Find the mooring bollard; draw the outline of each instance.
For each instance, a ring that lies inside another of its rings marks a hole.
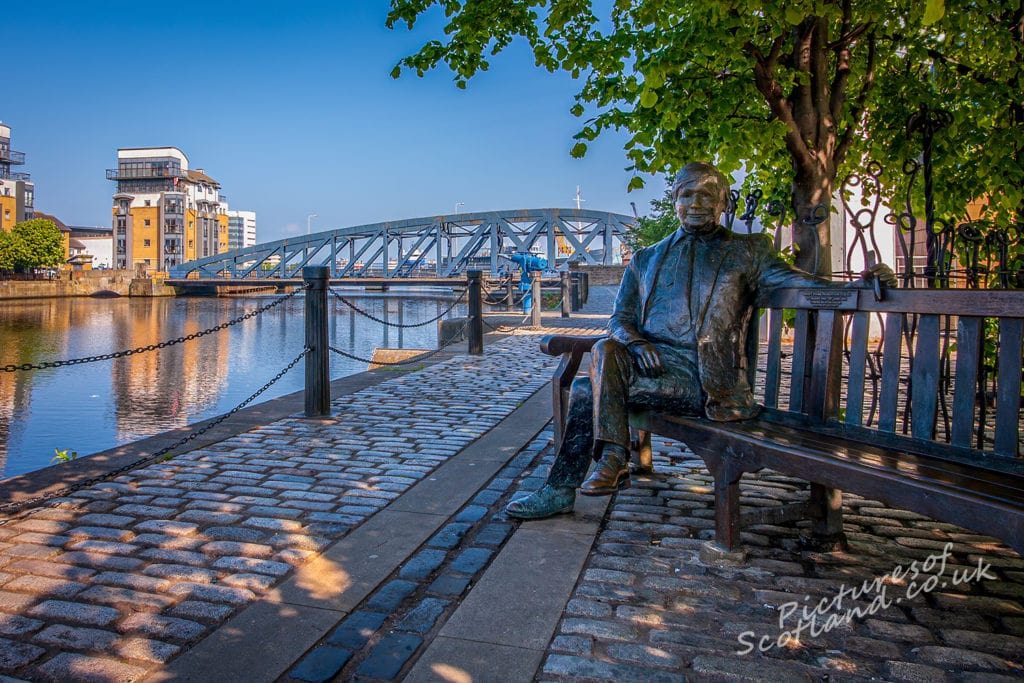
[[[582,272],[582,281],[583,287],[582,304],[584,305],[588,302],[589,298],[589,272]]]
[[[570,273],[567,271],[563,271],[560,275],[561,312],[561,318],[570,318]]]
[[[482,270],[467,270],[468,302],[468,353],[472,355],[483,355],[483,328],[482,305]]]
[[[515,306],[514,297],[514,282],[510,273],[506,282],[506,289],[505,310],[511,310]]]
[[[581,274],[577,272],[573,272],[571,280],[571,311],[580,311],[582,307],[581,296]]]
[[[541,282],[541,272],[535,272],[532,278],[531,287],[532,302],[531,315],[531,326],[537,328],[542,327],[541,318],[542,305]]]
[[[303,277],[307,287],[305,294],[305,344],[308,349],[305,361],[305,417],[312,417],[330,415],[329,342],[327,319],[327,302],[329,271],[328,266],[304,266]]]

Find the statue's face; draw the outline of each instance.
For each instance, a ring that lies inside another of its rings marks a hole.
[[[722,214],[726,207],[722,192],[717,179],[711,175],[699,175],[681,185],[678,189],[675,196],[675,208],[676,214],[682,226],[692,231],[710,230],[716,227]]]

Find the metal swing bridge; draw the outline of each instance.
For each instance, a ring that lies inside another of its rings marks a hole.
[[[563,260],[579,261],[588,265],[610,265],[634,219],[624,214],[580,209],[519,209],[407,219],[331,230],[261,244],[187,262],[171,270],[169,284],[185,284],[197,281],[221,286],[271,284],[300,279],[304,266],[328,266],[331,280],[349,280],[369,284],[371,280],[413,279],[427,283],[458,278],[468,269],[479,269],[496,278],[509,261],[501,256],[521,251],[545,257],[551,266]]]

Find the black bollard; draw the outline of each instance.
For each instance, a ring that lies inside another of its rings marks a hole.
[[[308,349],[305,361],[305,416],[309,418],[330,415],[329,344],[327,317],[328,306],[327,302],[329,270],[328,266],[304,266],[303,277],[307,287],[305,294],[305,342]]]
[[[577,272],[573,272],[571,280],[571,311],[578,311],[582,309],[581,296],[581,274]]]
[[[583,287],[582,304],[584,305],[588,302],[589,298],[589,272],[582,272],[583,283]]]
[[[483,355],[483,328],[482,305],[482,284],[481,280],[482,270],[467,270],[468,298],[468,327],[467,331],[468,343],[468,353],[472,355]]]
[[[534,272],[531,284],[532,299],[531,318],[531,326],[535,328],[542,327],[541,317],[542,307],[541,276],[541,272]]]
[[[512,276],[510,273],[506,282],[506,287],[505,310],[511,310],[515,307],[514,294],[514,285]]]
[[[570,274],[567,270],[560,274],[561,312],[561,318],[570,318],[570,295]]]

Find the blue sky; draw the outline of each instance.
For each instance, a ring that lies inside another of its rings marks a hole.
[[[58,2],[35,1],[4,4],[5,85],[0,96],[0,119],[12,128],[12,148],[27,154],[25,167],[36,184],[36,207],[75,225],[109,225],[113,183],[105,179],[105,169],[115,167],[118,147],[176,146],[221,184],[232,208],[257,211],[260,242],[305,232],[307,214],[314,213],[313,230],[453,212],[458,201],[463,211],[572,206],[577,184],[581,187],[585,208],[631,213],[630,200],[644,213],[664,188],[661,179],[649,177],[646,189],[628,194],[624,136],[606,136],[594,143],[583,161],[568,157],[580,121],[567,112],[580,85],[567,76],[538,70],[524,45],[509,50],[460,92],[447,71],[392,79],[389,74],[396,61],[441,32],[440,16],[428,17],[412,31],[384,29],[387,0],[344,0],[333,2],[208,2],[204,3]]]

